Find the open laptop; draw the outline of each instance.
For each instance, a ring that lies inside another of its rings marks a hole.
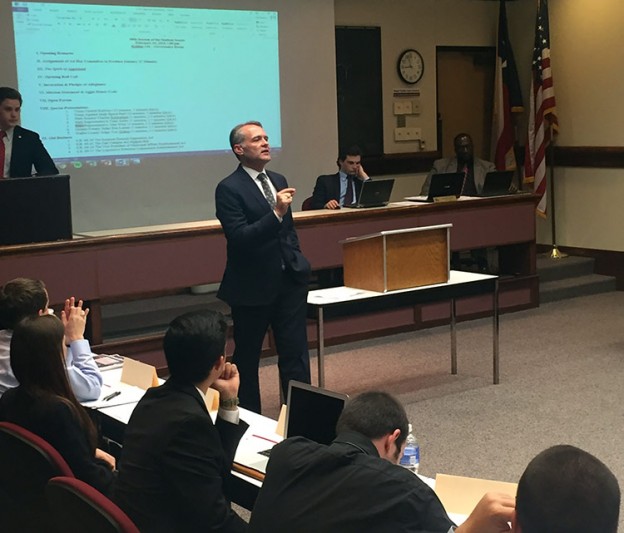
[[[510,194],[509,190],[514,176],[514,170],[508,171],[494,171],[486,174],[481,194],[478,195],[482,197],[499,196]]]
[[[55,176],[0,179],[0,245],[5,245],[52,241],[59,240],[68,240],[72,238],[72,222],[70,184],[70,177],[66,175],[55,175]]]
[[[346,205],[343,207],[358,208],[381,207],[388,204],[394,183],[394,179],[385,179],[381,180],[367,180],[363,182],[356,202],[352,204]]]
[[[436,173],[432,175],[428,195],[406,197],[405,199],[409,201],[420,202],[434,202],[436,197],[449,196],[459,197],[461,193],[464,178],[464,174],[461,172],[456,172],[454,173]]]
[[[344,394],[331,391],[295,381],[290,381],[288,392],[286,418],[284,434],[286,438],[296,436],[302,436],[319,443],[329,445],[336,436],[335,428],[348,396]],[[271,442],[271,436],[251,435],[251,438],[241,441],[235,457],[235,462],[243,466],[265,474],[271,448],[266,446],[278,442]]]

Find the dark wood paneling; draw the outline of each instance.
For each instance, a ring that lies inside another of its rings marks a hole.
[[[555,166],[566,167],[606,168],[624,168],[624,147],[586,146],[555,146],[554,150]]]

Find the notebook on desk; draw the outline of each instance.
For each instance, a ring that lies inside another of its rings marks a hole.
[[[348,398],[346,394],[338,393],[292,380],[289,384],[285,427],[284,431],[285,437],[302,436],[322,444],[330,444],[336,436],[335,430],[338,419]],[[252,475],[248,470],[265,474],[271,448],[278,442],[277,436],[267,435],[252,435],[239,445],[235,459],[234,468],[241,467],[243,472]]]
[[[429,187],[429,191],[427,196],[422,195],[418,196],[406,197],[405,200],[416,202],[434,202],[437,197],[452,196],[459,197],[461,193],[464,178],[464,174],[461,172],[456,172],[454,173],[436,173],[432,175]]]
[[[356,202],[352,204],[346,205],[343,207],[356,208],[382,207],[388,204],[394,183],[394,179],[385,179],[383,180],[367,180],[363,182]]]

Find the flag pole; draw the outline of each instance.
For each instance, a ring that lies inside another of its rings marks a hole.
[[[551,203],[550,209],[551,223],[552,251],[551,249],[550,258],[556,260],[565,258],[568,255],[560,252],[556,243],[556,223],[555,196],[554,175],[555,161],[554,152],[555,138],[553,135],[553,131],[552,124],[549,123],[549,134],[550,142],[548,148],[549,157],[550,161],[549,166],[549,195]]]

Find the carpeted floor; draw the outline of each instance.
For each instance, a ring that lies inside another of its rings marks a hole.
[[[542,449],[557,443],[572,443],[596,455],[611,468],[624,488],[624,404],[621,399],[624,381],[624,292],[611,292],[545,304],[536,309],[501,316],[500,342],[501,364],[501,384],[492,386],[492,333],[491,318],[458,324],[458,376],[450,375],[450,337],[448,327],[398,335],[329,348],[326,360],[326,387],[353,395],[365,390],[382,389],[397,395],[405,405],[421,447],[421,473],[433,477],[438,472],[516,482],[529,460]],[[264,415],[276,417],[279,405],[276,363],[268,359],[261,369]],[[313,382],[316,383],[316,361],[313,357]]]

